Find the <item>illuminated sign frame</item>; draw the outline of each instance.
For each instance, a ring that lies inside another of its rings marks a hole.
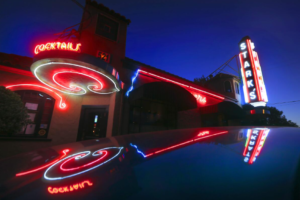
[[[245,100],[246,103],[249,103],[255,107],[260,106],[265,106],[268,101],[268,99],[264,82],[261,67],[259,62],[258,55],[253,49],[255,48],[254,43],[252,43],[250,38],[247,36],[243,38],[239,44],[240,53],[239,55],[241,66],[241,71],[243,82],[243,88]]]

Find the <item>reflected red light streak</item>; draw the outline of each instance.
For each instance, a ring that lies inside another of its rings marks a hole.
[[[21,87],[39,87],[54,93],[56,95],[60,98],[59,107],[59,108],[63,109],[66,108],[66,103],[63,103],[63,100],[61,96],[52,90],[44,86],[37,85],[33,84],[15,84],[17,85],[12,85],[6,86],[6,88]]]
[[[160,150],[154,152],[149,154],[145,155],[145,157],[149,157],[155,154],[157,154],[174,148],[190,143],[203,139],[212,137],[213,136],[224,134],[229,132],[227,131],[226,131],[215,133],[210,135],[206,135],[209,134],[209,131],[204,131],[202,132],[201,132],[196,136],[201,138],[192,139],[194,140],[189,140],[185,142],[174,145]]]
[[[220,99],[222,100],[226,99],[225,98],[211,93],[197,88],[184,84],[180,83],[181,82],[174,81],[170,79],[164,77],[151,73],[148,72],[143,70],[138,70],[138,71],[143,73],[144,74],[156,77],[157,78],[170,82],[174,83],[178,85],[180,85],[187,88],[191,88],[190,89],[199,91],[203,93],[205,93]],[[206,103],[206,98],[205,101]]]
[[[40,170],[44,169],[57,162],[66,156],[69,151],[71,150],[68,149],[66,149],[62,151],[63,155],[59,158],[47,164],[34,169],[16,174],[16,176],[21,176],[36,172]]]
[[[60,193],[73,192],[77,190],[85,188],[85,186],[92,186],[93,184],[90,180],[87,180],[83,181],[79,183],[74,184],[66,186],[58,187],[53,187],[49,186],[48,189],[47,189],[50,194],[56,194]]]
[[[75,159],[75,157],[70,157],[72,158],[68,159],[65,161],[60,165],[60,169],[63,171],[72,171],[77,170],[82,168],[87,167],[101,160],[107,156],[108,152],[106,151],[101,151],[100,152],[105,154],[103,155],[98,159],[84,165],[78,167],[70,168],[67,169],[63,168],[64,165],[71,160]]]

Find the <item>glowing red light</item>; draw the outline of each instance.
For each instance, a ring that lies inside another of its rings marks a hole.
[[[88,180],[84,180],[86,181],[83,181],[79,183],[74,184],[66,186],[58,187],[53,187],[49,186],[48,188],[48,192],[51,194],[56,194],[60,193],[73,192],[77,190],[84,189],[86,185],[87,186],[91,186],[94,184],[90,181]]]
[[[250,110],[250,114],[255,114],[256,113],[255,110]]]
[[[165,78],[161,76],[159,76],[155,74],[147,72],[143,70],[139,70],[139,72],[142,72],[144,74],[156,77],[157,78],[170,82],[174,83],[181,86],[192,89],[192,90],[196,90],[201,92],[204,93],[205,93],[220,99],[223,100],[224,100],[224,97],[219,96],[203,90],[196,88],[193,87],[185,84],[183,84],[179,82],[171,80],[172,79]],[[206,103],[206,98],[205,101]]]
[[[39,87],[54,93],[56,95],[60,98],[59,105],[60,108],[62,109],[66,108],[66,103],[64,103],[62,97],[58,94],[52,90],[44,86],[37,85],[33,84],[18,84],[16,85],[10,85],[5,87],[8,88],[23,87]]]
[[[51,42],[53,43],[49,43],[38,45],[35,48],[34,53],[37,54],[42,51],[59,50],[66,50],[71,51],[80,52],[80,48],[81,44],[79,43],[76,44],[76,48],[74,50],[73,45],[73,44],[69,42],[68,43],[62,42]]]
[[[71,160],[73,160],[76,158],[74,157],[70,157],[72,158],[68,159],[65,161],[60,165],[60,169],[63,171],[70,171],[77,170],[82,168],[87,167],[97,162],[98,162],[107,156],[108,152],[104,150],[100,151],[100,152],[105,154],[103,155],[98,159],[84,165],[78,167],[70,168],[67,169],[63,168],[64,165]]]
[[[16,176],[21,176],[26,175],[31,173],[36,172],[40,170],[44,169],[57,162],[66,156],[69,151],[71,150],[68,149],[66,149],[62,151],[63,155],[58,159],[55,160],[50,163],[47,164],[34,169],[16,174]]]
[[[216,133],[209,135],[209,131],[203,131],[198,134],[196,139],[189,140],[185,142],[174,145],[160,150],[154,152],[146,155],[144,156],[147,157],[152,156],[152,155],[160,153],[164,151],[165,151],[181,146],[203,139],[218,135],[228,133],[228,131],[224,131]]]

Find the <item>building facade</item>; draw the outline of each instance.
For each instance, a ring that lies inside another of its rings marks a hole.
[[[235,109],[238,115],[242,114],[238,81],[225,75],[219,75],[206,86],[201,86],[191,81],[126,57],[126,33],[130,20],[102,5],[87,0],[82,18],[82,23],[77,31],[73,30],[73,35],[67,40],[59,40],[37,45],[34,50],[34,57],[32,58],[9,54],[0,53],[0,85],[18,93],[28,111],[31,122],[19,132],[11,134],[0,132],[0,145],[7,150],[1,157],[45,147],[84,140],[136,133],[206,126],[217,126],[237,124],[235,116],[230,116]]]

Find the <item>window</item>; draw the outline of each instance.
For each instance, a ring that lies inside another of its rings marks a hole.
[[[235,83],[235,90],[236,94],[239,94],[239,85],[236,81]]]
[[[116,22],[104,16],[99,14],[98,17],[97,25],[96,30],[96,34],[100,35],[112,40],[116,41],[117,39],[118,34],[118,30],[119,24]]]
[[[224,86],[225,84],[225,92],[231,93],[232,91],[231,87],[231,83],[229,81],[225,81]]]
[[[47,136],[49,128],[55,101],[52,97],[44,93],[37,91],[25,90],[21,90],[23,91],[16,91],[17,94],[19,94],[24,104],[24,105],[27,109],[28,115],[29,115],[30,123],[23,127],[21,131],[18,133],[13,134],[12,136],[26,137],[43,138],[47,138]]]

